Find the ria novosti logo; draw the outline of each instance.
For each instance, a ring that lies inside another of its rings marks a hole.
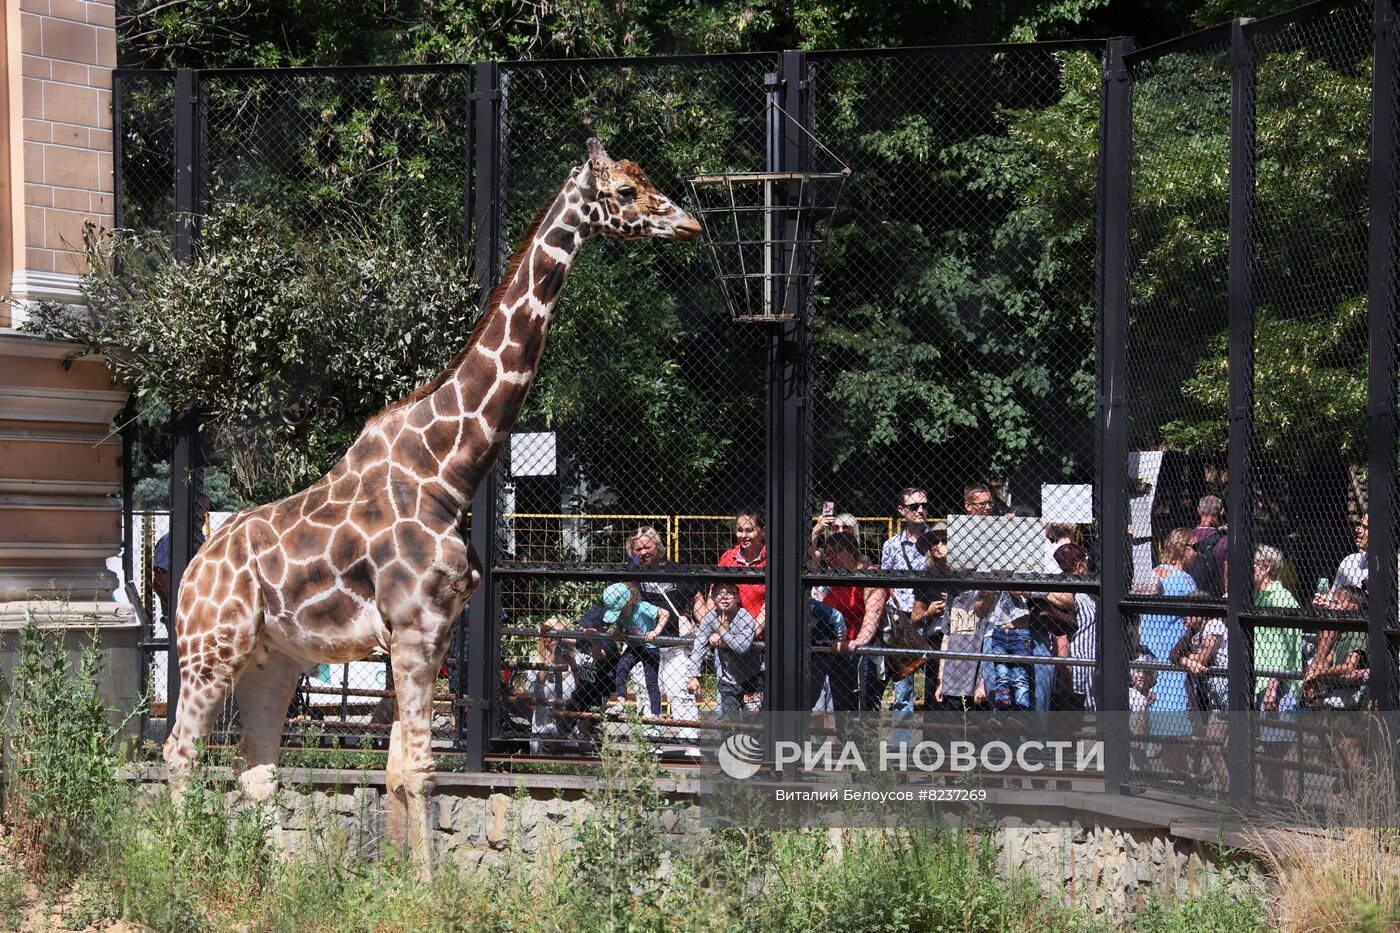
[[[751,735],[743,733],[729,735],[719,746],[717,757],[721,770],[731,778],[745,780],[754,776],[761,768],[763,761],[762,747],[758,739]]]
[[[1014,767],[1029,773],[1049,771],[1102,772],[1104,765],[1104,744],[1102,740],[1026,741],[1013,745],[1000,739],[981,743],[970,741],[899,743],[879,742],[874,750],[874,761],[866,761],[872,750],[863,751],[853,740],[838,744],[829,738],[819,742],[776,741],[772,761],[778,769],[791,764],[806,772],[918,771],[923,772],[1002,772]],[[732,734],[719,747],[717,757],[722,772],[732,778],[746,780],[756,775],[766,761],[761,742],[750,734]]]

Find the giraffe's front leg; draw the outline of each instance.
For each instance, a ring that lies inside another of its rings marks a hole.
[[[450,628],[450,620],[443,618],[428,626],[395,627],[391,649],[398,717],[392,728],[385,783],[390,795],[390,816],[391,842],[398,847],[405,844],[424,877],[430,876],[433,851],[429,814],[436,774],[431,745],[432,696]]]

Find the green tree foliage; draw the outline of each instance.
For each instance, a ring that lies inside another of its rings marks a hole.
[[[965,481],[1032,465],[1046,481],[1082,472],[1093,456],[1089,420],[1093,409],[1095,292],[1093,275],[1099,67],[1090,53],[1030,53],[947,64],[855,61],[828,74],[831,144],[854,158],[849,224],[837,225],[823,262],[821,324],[815,331],[823,451],[841,495],[882,502],[890,490],[855,486],[861,476],[887,479],[918,464],[927,445],[946,445],[954,472],[914,468],[921,478],[935,471],[951,496]],[[997,91],[969,102],[973,88],[1006,88],[1015,75],[1017,92],[1037,99],[1034,107],[1000,105]],[[914,85],[931,89],[928,96],[888,95],[887,88]],[[872,269],[898,270],[887,278],[870,274]]]
[[[1255,339],[1255,444],[1268,459],[1304,466],[1310,459],[1342,457],[1345,464],[1365,462],[1367,177],[1369,172],[1370,63],[1367,49],[1351,43],[1359,58],[1342,53],[1337,59],[1290,48],[1268,53],[1259,64],[1256,115],[1257,151],[1253,273],[1258,304]],[[1229,379],[1223,323],[1217,317],[1203,333],[1211,335],[1204,345],[1188,348],[1197,354],[1194,373],[1181,389],[1192,410],[1164,423],[1165,440],[1186,452],[1209,453],[1224,450]],[[1211,282],[1218,297],[1227,248],[1223,219],[1218,213],[1190,215],[1192,198],[1172,198],[1180,219],[1178,230],[1199,232],[1199,237],[1161,238],[1153,277],[1165,293],[1168,278],[1182,309],[1213,304],[1180,290],[1181,281]],[[1229,141],[1218,134],[1193,137],[1210,141],[1215,153],[1179,183],[1187,190],[1196,185],[1216,191],[1216,204],[1222,202],[1227,181],[1207,165],[1223,166]],[[1145,189],[1170,191],[1170,179],[1147,179]],[[1196,276],[1181,275],[1193,263],[1202,270]]]
[[[822,263],[814,377],[817,478],[843,501],[881,503],[905,472],[939,472],[949,492],[968,479],[1002,475],[1042,481],[1083,479],[1093,463],[1095,194],[1100,74],[1094,55],[989,55],[965,67],[911,66],[908,59],[823,61],[816,82],[822,140],[857,169]],[[953,0],[887,5],[590,0],[554,6],[446,1],[370,7],[343,1],[332,16],[304,4],[136,3],[123,10],[125,59],[159,65],[393,63],[876,45],[1135,33],[1141,46],[1235,14],[1265,15],[1290,5],[1285,0],[1118,4],[1087,0],[1010,2],[993,10]],[[753,459],[761,444],[762,342],[727,325],[701,255],[694,247],[612,247],[589,248],[566,292],[524,425],[559,431],[574,470],[611,486],[628,508],[644,510],[762,495]],[[1257,359],[1259,443],[1280,453],[1327,449],[1361,461],[1363,282],[1357,275],[1365,227],[1351,197],[1366,173],[1367,64],[1362,57],[1279,46],[1260,52],[1258,230],[1256,265],[1260,301]],[[413,244],[421,230],[464,226],[462,145],[470,108],[462,79],[385,76],[350,80],[217,78],[209,83],[211,199],[267,205],[300,237]],[[1169,55],[1136,74],[1132,284],[1133,444],[1216,457],[1224,444],[1229,71],[1224,55]],[[511,76],[506,163],[509,245],[595,133],[638,162],[673,196],[692,172],[758,166],[763,158],[757,88],[771,61],[746,70],[618,68]],[[157,227],[168,214],[168,94],[146,87],[126,100],[127,158],[149,153],[150,206],[127,215]],[[365,406],[346,405],[344,426],[313,441],[305,462],[279,474],[279,489],[327,464]],[[253,406],[265,414],[297,379],[281,375]],[[401,381],[431,370],[450,348],[414,367],[392,365]],[[931,448],[949,452],[948,471],[920,462]],[[290,364],[247,360],[250,375]],[[271,315],[283,298],[261,296]]]
[[[1108,0],[1008,0],[993,6],[961,0],[918,0],[897,4],[854,4],[832,0],[721,0],[712,4],[675,0],[575,0],[554,5],[510,0],[400,0],[396,2],[289,0],[194,0],[177,4],[153,0],[128,0],[118,5],[123,62],[150,67],[211,67],[468,62],[489,59],[627,56],[795,48],[832,48],[943,44],[1134,33],[1148,42],[1178,34],[1192,21],[1193,4],[1165,0],[1120,9]]]
[[[360,238],[338,230],[321,237],[300,236],[266,211],[232,207],[208,219],[194,259],[177,263],[160,241],[91,231],[87,242],[94,272],[84,281],[88,308],[80,318],[61,306],[40,307],[35,325],[48,335],[75,341],[105,355],[115,375],[131,384],[140,404],[164,411],[199,410],[243,497],[260,501],[284,495],[317,477],[342,454],[368,416],[435,374],[466,338],[476,311],[476,288],[459,250],[426,229],[423,243],[409,244],[393,237]],[[120,264],[122,276],[108,271]]]

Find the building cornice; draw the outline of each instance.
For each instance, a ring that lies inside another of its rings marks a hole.
[[[24,301],[40,301],[47,300],[76,305],[86,305],[85,299],[80,287],[81,277],[71,273],[59,273],[25,269],[15,271],[12,276],[11,285],[11,298]]]
[[[126,403],[128,393],[120,390],[69,389],[42,387],[0,386],[0,419],[24,421],[95,423],[109,424]]]
[[[109,601],[24,600],[0,603],[0,631],[22,629],[33,618],[40,629],[120,629],[135,628],[139,624],[131,607]]]

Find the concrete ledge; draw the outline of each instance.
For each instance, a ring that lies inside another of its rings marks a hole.
[[[51,542],[47,543],[0,541],[0,559],[93,560],[97,562],[93,573],[101,572],[101,564],[108,558],[120,553],[120,542],[92,543]]]
[[[1219,844],[1253,855],[1264,855],[1274,847],[1267,844],[1267,833],[1251,830],[1246,822],[1222,812],[1162,800],[1079,791],[990,788],[986,805],[1004,814],[1041,822],[1083,822],[1087,819],[1119,829],[1150,829],[1190,843]],[[489,772],[438,772],[436,796],[476,796],[483,792],[512,794],[522,789],[533,799],[561,796],[569,800],[603,788],[603,780],[589,775]],[[283,786],[325,791],[368,786],[384,791],[384,770],[281,768],[279,772]],[[657,788],[670,797],[695,803],[717,790],[713,781],[673,773],[657,781]],[[128,766],[123,773],[125,779],[145,783],[163,783],[169,778],[164,764],[148,763]],[[232,782],[235,778],[232,768],[209,768],[213,777]],[[813,785],[772,783],[772,789],[812,789]]]
[[[13,273],[11,283],[11,293],[15,299],[34,301],[49,300],[74,305],[85,305],[85,299],[80,288],[81,278],[74,273],[58,273],[35,270],[18,270]]]
[[[24,628],[32,612],[39,629],[61,629],[86,630],[94,628],[108,630],[135,629],[139,624],[130,606],[108,601],[97,602],[48,600],[23,600],[0,603],[0,631],[14,631]]]
[[[0,328],[0,354],[11,356],[50,359],[64,359],[70,357],[81,360],[102,360],[100,355],[81,352],[85,349],[83,345],[66,342],[50,340],[35,334],[19,331],[12,328]],[[28,272],[16,274],[31,277],[44,273]]]

